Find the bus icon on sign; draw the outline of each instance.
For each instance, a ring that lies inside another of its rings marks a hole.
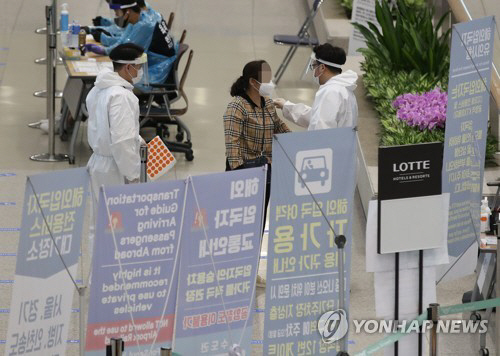
[[[295,174],[295,192],[296,196],[309,195],[308,187],[312,194],[316,194],[327,193],[331,191],[332,183],[332,170],[333,154],[332,149],[328,148],[326,149],[304,151],[297,152],[295,164],[300,174]]]

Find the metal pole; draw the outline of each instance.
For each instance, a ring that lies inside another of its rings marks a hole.
[[[395,308],[395,321],[398,322],[399,318],[399,266],[400,262],[399,258],[399,254],[397,251],[395,254]],[[397,340],[394,344],[394,355],[397,356],[399,355],[399,344]]]
[[[52,17],[51,22],[47,21],[47,26],[43,29],[44,31],[39,32],[38,30],[43,30],[38,28],[35,32],[39,34],[47,34],[47,57],[35,60],[35,63],[41,64],[44,63],[48,66],[53,63],[56,57],[59,62],[59,57],[57,54],[57,18],[57,0],[52,0]],[[49,92],[53,92],[56,99],[62,99],[62,91],[53,89],[51,90],[49,86],[48,67],[47,69],[47,90],[38,90],[32,94],[38,98],[47,98],[47,102],[50,98]],[[55,50],[51,57],[48,52],[51,50],[51,41],[53,41]],[[53,87],[54,89],[56,84],[55,77],[55,68],[54,71],[54,80]],[[50,120],[50,116],[46,117],[51,121]],[[55,63],[59,64],[58,62]],[[50,128],[50,122],[49,125]]]
[[[160,351],[160,356],[172,356],[172,349],[165,348],[161,348]]]
[[[84,301],[86,287],[80,287],[78,290],[79,294],[80,314],[79,312],[80,331],[79,329],[80,339],[79,349],[80,351],[80,356],[84,356],[85,350],[85,299]]]
[[[124,343],[122,339],[120,338],[112,338],[110,341],[111,356],[122,356],[122,354],[124,350]]]
[[[500,266],[499,259],[500,253],[499,255],[500,243],[500,238],[497,237],[497,242],[496,265],[496,280],[495,287],[496,297],[500,297]],[[500,353],[498,350],[500,350],[500,313],[497,307],[497,311],[495,314],[495,322],[496,320],[495,326],[495,330],[494,341],[496,346],[497,354]],[[499,188],[500,190],[500,185]]]
[[[52,19],[51,23],[47,22],[46,28],[36,30],[35,33],[40,34],[46,34],[49,38],[53,33],[54,37],[53,40],[55,44],[55,50],[51,58],[48,53],[46,58],[35,59],[35,63],[40,64],[52,64],[56,59],[56,64],[62,64],[62,58],[60,63],[59,62],[60,58],[57,54],[57,40],[56,36],[58,32],[57,29],[57,0],[52,0]],[[54,70],[54,87],[51,91],[47,83],[47,89],[34,92],[33,96],[37,97],[50,99],[49,92],[53,91],[55,98],[59,99],[62,98],[63,94],[61,91],[55,90],[55,69]],[[47,53],[50,49],[50,42],[52,39],[47,38]],[[48,118],[50,122],[50,118],[48,117]],[[47,80],[48,83],[48,77]]]
[[[423,250],[419,250],[419,293],[418,310],[419,316],[423,311],[423,258],[424,260],[423,254]],[[422,337],[422,332],[419,332],[418,337],[418,356],[422,356],[423,352]]]
[[[439,314],[438,307],[439,309],[439,304],[435,303],[429,305],[428,312],[428,320],[432,321],[432,326],[430,332],[430,346],[429,355],[432,356],[437,356],[438,354],[438,345],[437,330],[437,326],[439,318]]]
[[[47,115],[49,130],[48,134],[49,146],[49,152],[45,154],[40,154],[31,156],[31,159],[35,161],[46,162],[60,162],[68,159],[68,155],[56,154],[55,151],[55,90],[56,72],[57,44],[56,32],[57,26],[55,17],[57,2],[54,0],[53,1],[51,6],[46,6],[46,16],[48,33],[47,34],[47,110]]]
[[[340,309],[347,313],[345,309],[345,282],[344,259],[344,249],[346,242],[346,237],[343,235],[339,235],[335,237],[335,243],[337,246],[338,250],[339,286],[339,309]],[[341,347],[340,354],[347,353],[348,349],[348,335],[346,334],[341,341]]]
[[[141,145],[140,150],[141,163],[140,182],[143,183],[147,182],[147,164],[148,150],[148,146],[146,145]]]

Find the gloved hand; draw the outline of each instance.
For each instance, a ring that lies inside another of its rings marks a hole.
[[[275,106],[276,107],[280,109],[284,109],[283,108],[286,102],[286,99],[281,98],[277,98],[273,100],[273,102]]]
[[[93,28],[92,30],[91,28],[91,33],[95,41],[99,42],[100,44],[101,40],[101,36],[103,33],[108,36],[110,36],[110,33],[102,29],[98,28]]]
[[[97,16],[96,18],[92,19],[92,22],[94,26],[101,26],[102,24],[102,18],[103,20],[102,16]]]
[[[104,48],[100,46],[93,44],[86,44],[84,47],[85,52],[91,52],[95,53],[99,55],[105,55],[106,53]]]
[[[101,31],[100,31],[97,29],[92,29],[91,31],[91,35],[92,35],[95,41],[100,43],[101,41]]]

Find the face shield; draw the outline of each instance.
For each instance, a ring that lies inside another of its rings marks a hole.
[[[149,74],[148,67],[147,54],[143,52],[142,56],[141,56],[134,60],[115,60],[114,62],[121,64],[131,64],[136,70],[129,70],[129,74],[132,76],[134,85],[149,86]]]
[[[310,72],[314,72],[315,69],[318,65],[323,64],[333,67],[337,68],[342,69],[341,65],[326,61],[325,60],[316,58],[315,53],[313,52],[310,57],[307,67],[306,74]]]
[[[116,0],[110,0],[109,3],[110,13],[110,17],[114,19],[114,23],[119,27],[124,28],[126,27],[128,23],[128,19],[127,10],[135,6],[137,6],[137,2],[134,2],[130,4],[124,5],[119,3],[118,4]]]

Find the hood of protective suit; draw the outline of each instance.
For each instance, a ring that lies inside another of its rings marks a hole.
[[[356,82],[358,78],[358,77],[357,73],[351,70],[347,70],[340,74],[333,77],[324,84],[323,86],[335,85],[340,85],[351,91],[353,91],[357,88]]]
[[[108,68],[106,68],[99,72],[96,78],[95,85],[98,89],[105,89],[114,86],[121,86],[127,89],[133,90],[133,85],[121,77],[120,78],[119,74],[113,71]]]

